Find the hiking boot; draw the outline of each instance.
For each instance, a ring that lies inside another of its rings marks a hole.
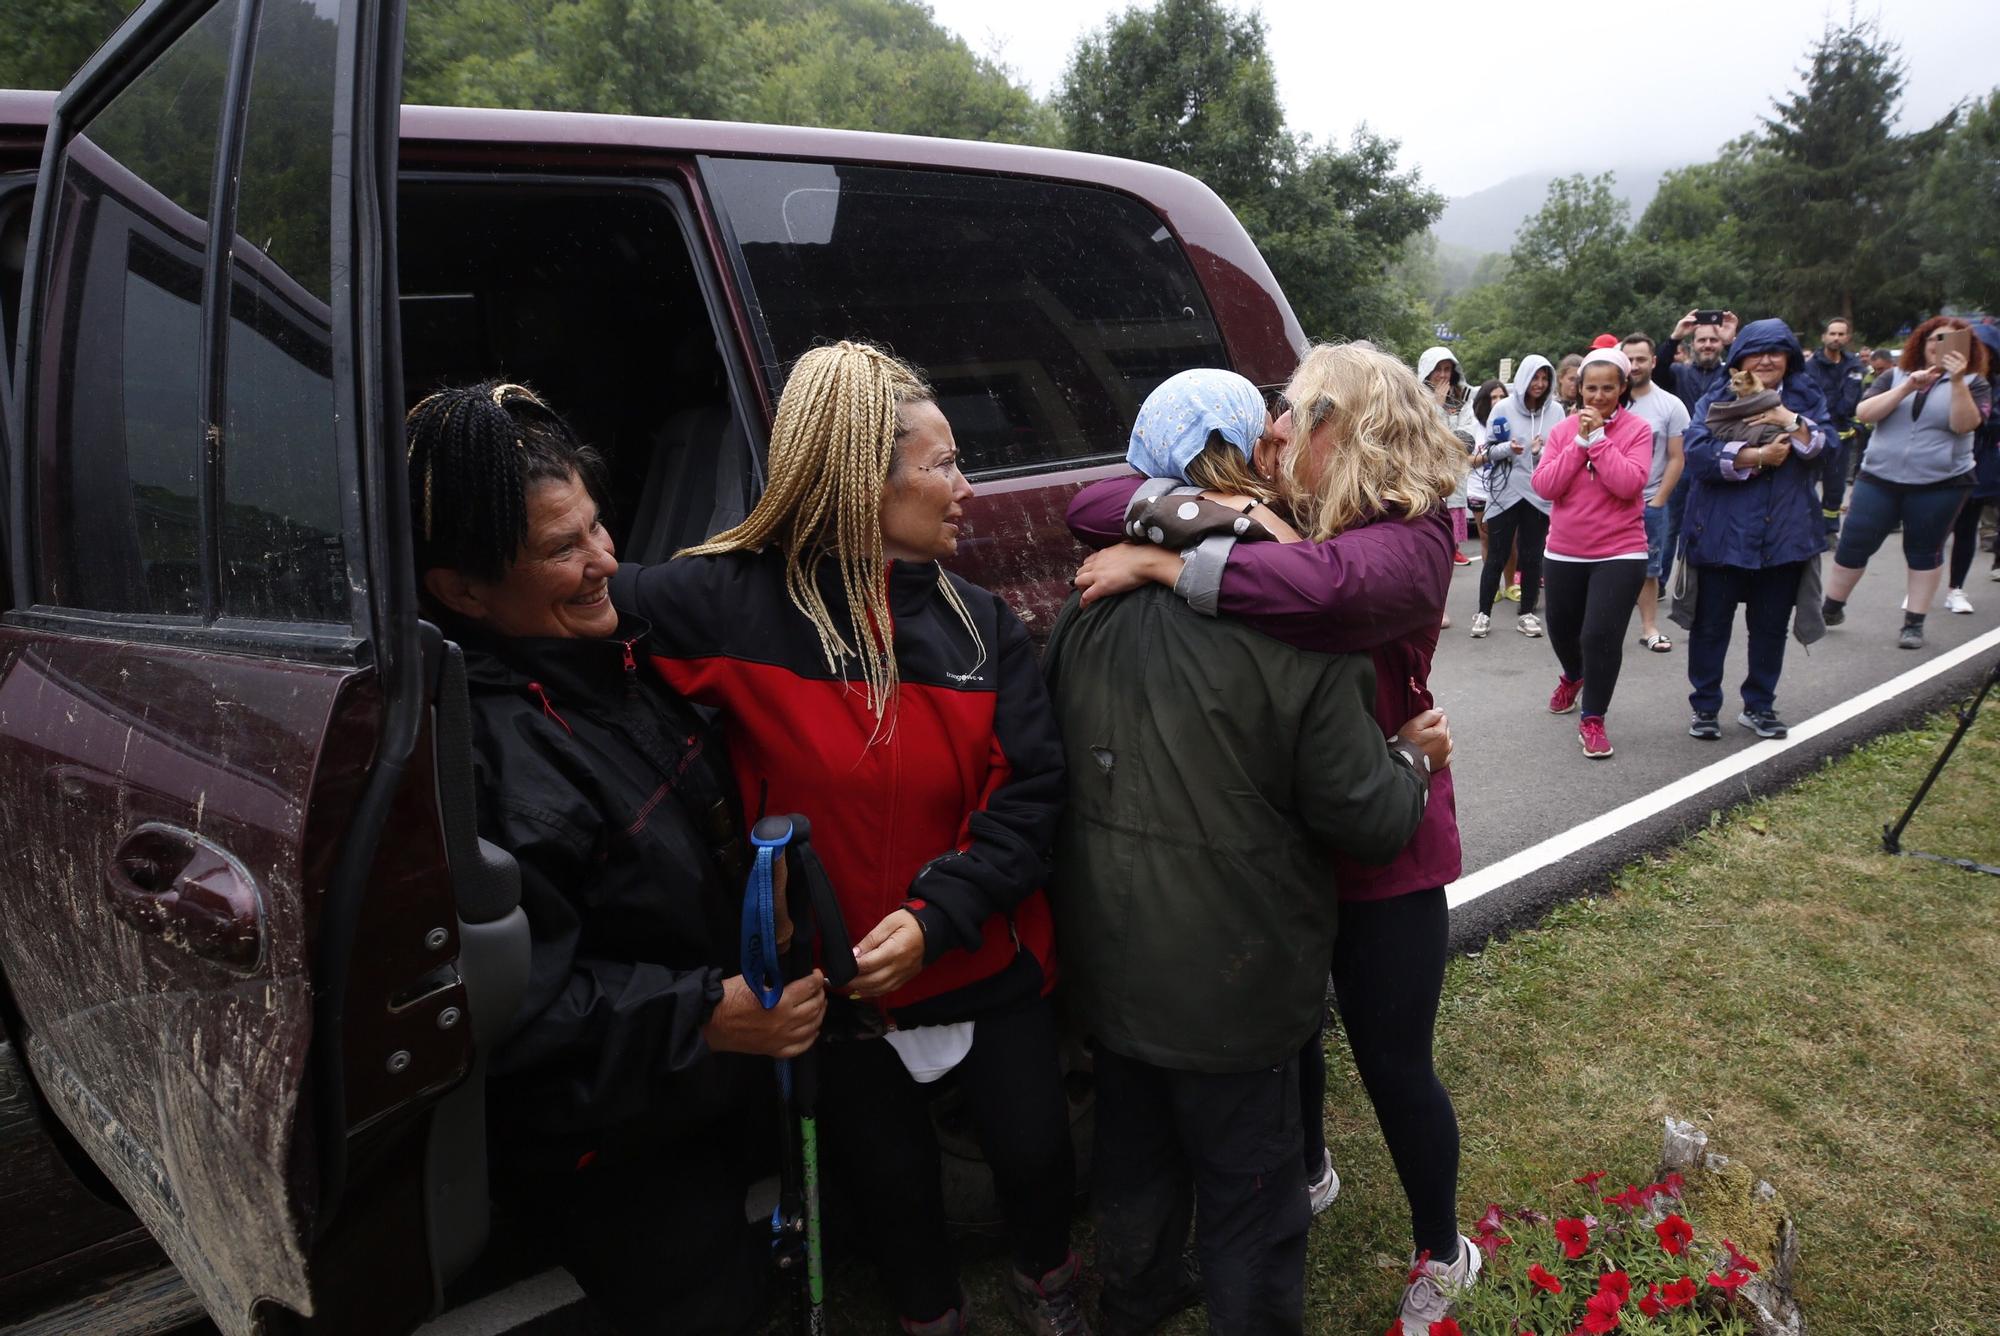
[[[1409,1281],[1398,1310],[1404,1332],[1428,1333],[1432,1323],[1440,1322],[1452,1314],[1455,1298],[1475,1282],[1481,1268],[1480,1251],[1461,1234],[1457,1259],[1449,1265],[1414,1258]]]
[[[1899,648],[1910,650],[1922,649],[1925,644],[1925,631],[1922,621],[1906,621],[1899,632],[1898,643]]]
[[[1480,613],[1475,615],[1469,631],[1470,638],[1487,638],[1490,628],[1490,615],[1486,613]]]
[[[1717,740],[1722,736],[1717,713],[1697,710],[1692,712],[1688,733],[1691,737],[1703,740]]]
[[[1579,737],[1586,757],[1594,759],[1609,758],[1614,752],[1601,716],[1585,716],[1579,722]]]
[[[1523,613],[1516,622],[1516,629],[1525,636],[1532,638],[1539,638],[1543,636],[1544,630],[1542,623],[1538,616],[1532,613]]]
[[[1955,614],[1972,614],[1974,609],[1961,588],[1951,588],[1947,593],[1944,603],[1946,610]]]
[[[936,1318],[921,1322],[905,1317],[898,1317],[899,1328],[909,1336],[962,1336],[969,1328],[972,1309],[969,1294],[961,1288],[958,1305]]]
[[[1753,710],[1746,707],[1739,715],[1737,721],[1741,726],[1751,729],[1762,739],[1779,739],[1787,737],[1788,727],[1772,709]]]
[[[1060,1266],[1048,1272],[1038,1281],[1011,1269],[1003,1294],[1007,1307],[1023,1329],[1035,1336],[1091,1336],[1090,1328],[1082,1312],[1079,1280],[1081,1259],[1072,1251]]]
[[[1571,679],[1565,675],[1559,674],[1558,682],[1548,701],[1548,711],[1553,714],[1565,714],[1576,708],[1583,684],[1582,678]]]
[[[1326,1210],[1338,1196],[1340,1189],[1340,1179],[1332,1164],[1329,1150],[1325,1152],[1321,1172],[1308,1183],[1309,1202],[1312,1214],[1316,1216]]]

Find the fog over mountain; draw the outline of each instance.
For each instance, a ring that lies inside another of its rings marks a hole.
[[[1518,174],[1486,189],[1451,200],[1431,232],[1442,243],[1479,252],[1505,252],[1512,248],[1519,225],[1539,211],[1545,199],[1549,183],[1560,174],[1550,172]],[[1608,168],[1615,173],[1614,191],[1631,206],[1631,217],[1635,222],[1655,195],[1661,174],[1684,163],[1658,162],[1649,164],[1621,164]]]

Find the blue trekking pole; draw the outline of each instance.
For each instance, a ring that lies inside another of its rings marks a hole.
[[[821,965],[829,982],[839,989],[857,974],[850,941],[829,879],[810,845],[810,822],[802,815],[764,817],[756,823],[751,836],[754,858],[744,900],[742,923],[742,975],[765,1010],[776,1006],[787,983],[812,972],[815,939],[824,941]],[[815,1107],[817,1066],[816,1046],[797,1058],[774,1060],[780,1097],[796,1119],[796,1134],[787,1126],[781,1163],[780,1198],[772,1216],[773,1252],[779,1271],[798,1282],[794,1292],[794,1330],[819,1336],[827,1331],[824,1309],[824,1277]],[[789,951],[780,953],[773,874],[778,858],[785,859],[788,875],[787,906],[793,929]]]

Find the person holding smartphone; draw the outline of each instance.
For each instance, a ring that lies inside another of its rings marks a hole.
[[[1910,337],[1891,376],[1879,378],[1855,410],[1855,418],[1874,427],[1868,450],[1854,487],[1827,584],[1824,612],[1829,627],[1845,621],[1845,605],[1870,559],[1899,524],[1908,571],[1899,647],[1915,650],[1925,646],[1925,618],[1943,575],[1944,544],[1974,482],[1974,432],[1991,409],[1987,347],[1973,338],[1969,324],[1955,317],[1939,316],[1922,323]]]

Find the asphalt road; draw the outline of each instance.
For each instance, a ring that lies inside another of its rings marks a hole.
[[[1432,691],[1451,719],[1454,734],[1457,806],[1467,875],[1653,792],[1759,741],[1734,722],[1745,659],[1740,615],[1726,674],[1722,741],[1689,738],[1685,636],[1663,622],[1676,648],[1658,655],[1637,644],[1638,616],[1632,618],[1623,667],[1606,724],[1617,753],[1600,761],[1582,756],[1575,714],[1552,716],[1546,703],[1560,670],[1549,642],[1517,633],[1517,604],[1497,603],[1489,638],[1474,641],[1466,634],[1476,608],[1478,564],[1455,570],[1450,609],[1454,624],[1442,634],[1432,676]],[[1892,539],[1854,592],[1846,622],[1809,649],[1790,639],[1778,696],[1778,713],[1793,727],[2000,627],[2000,584],[1988,579],[1989,555],[1980,554],[1967,585],[1976,612],[1957,616],[1934,607],[1928,619],[1926,649],[1911,652],[1896,646],[1906,569]],[[1892,700],[1852,722],[1665,815],[1607,838],[1602,857],[1569,858],[1514,887],[1506,913],[1467,915],[1462,940],[1518,921],[1675,833],[1716,807],[1777,786],[1831,754],[1967,692],[1999,649]]]

